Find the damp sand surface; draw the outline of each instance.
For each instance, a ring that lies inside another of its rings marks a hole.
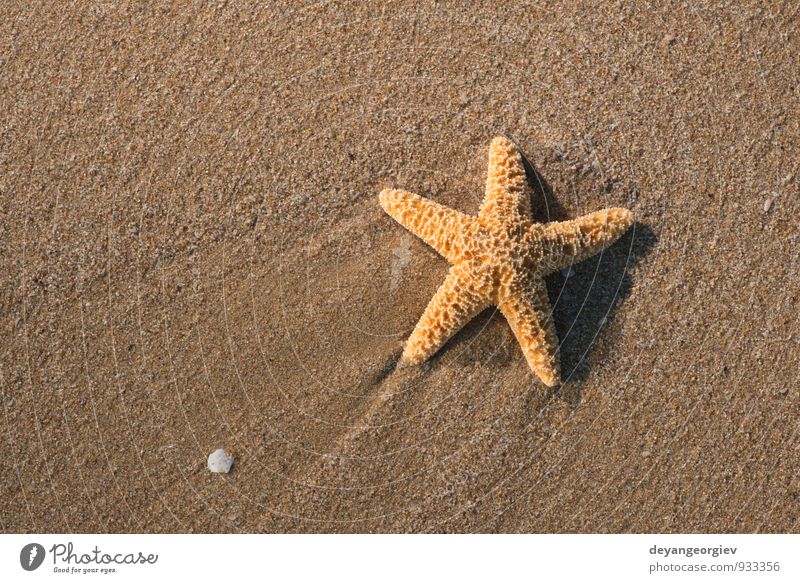
[[[799,532],[800,528],[799,263],[798,13],[793,2],[751,2],[723,7],[702,1],[659,8],[608,2],[521,6],[465,3],[303,2],[281,7],[228,2],[151,7],[128,1],[70,6],[4,2],[0,14],[0,530],[65,532]],[[559,221],[614,205],[632,209],[638,223],[605,253],[548,279],[566,383],[549,391],[533,377],[505,320],[491,309],[478,316],[425,366],[395,369],[402,345],[447,271],[447,263],[385,215],[376,198],[382,188],[400,187],[474,214],[483,195],[488,144],[496,134],[513,138],[533,165],[535,218]],[[221,447],[235,460],[229,474],[208,472],[208,455]]]

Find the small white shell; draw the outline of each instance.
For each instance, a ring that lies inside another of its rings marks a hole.
[[[229,473],[233,464],[233,458],[229,456],[223,449],[217,449],[208,456],[208,468],[211,472],[218,473]]]

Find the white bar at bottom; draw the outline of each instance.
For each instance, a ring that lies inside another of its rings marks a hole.
[[[349,582],[421,581],[558,581],[579,578],[591,581],[608,577],[618,581],[800,581],[797,556],[800,549],[800,535],[33,535],[0,535],[0,581],[96,580],[111,581],[172,581],[223,577],[228,580],[307,581],[345,580]],[[44,548],[44,558],[36,569],[28,572],[21,563],[37,560],[40,548]],[[42,545],[31,552],[31,544]]]

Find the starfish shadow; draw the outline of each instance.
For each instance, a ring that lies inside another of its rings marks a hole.
[[[572,266],[570,278],[558,273],[547,277],[548,290],[553,308],[554,319],[560,342],[563,383],[560,390],[561,396],[573,406],[580,402],[580,388],[587,377],[594,357],[607,353],[609,340],[604,331],[613,321],[620,304],[630,295],[632,288],[630,272],[657,242],[656,236],[647,225],[637,222],[621,239],[598,255]]]
[[[533,211],[532,216],[534,221],[542,223],[566,220],[569,218],[565,209],[555,197],[552,187],[542,176],[521,150],[520,151],[526,174],[526,178],[533,190],[531,203]]]
[[[636,221],[629,231],[614,244],[600,254],[572,266],[572,276],[567,278],[557,272],[546,279],[560,345],[563,385],[556,390],[567,401],[574,406],[580,401],[580,387],[588,376],[598,339],[613,320],[621,302],[630,295],[632,287],[630,272],[658,241],[651,227]],[[553,189],[526,156],[521,153],[527,179],[533,190],[533,219],[538,222],[562,221],[569,218],[564,208],[555,197]]]

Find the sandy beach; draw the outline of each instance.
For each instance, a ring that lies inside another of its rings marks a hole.
[[[137,2],[57,3],[5,2],[0,15],[0,532],[800,532],[800,59],[800,15],[795,2],[590,3],[348,2],[145,4]],[[403,345],[447,272],[448,262],[391,219],[377,203],[382,188],[401,188],[474,215],[483,197],[489,142],[497,135],[514,140],[535,172],[533,215],[539,221],[566,220],[608,207],[628,207],[637,221],[624,237],[602,253],[546,280],[560,345],[564,383],[550,390],[532,374],[506,321],[494,308],[484,311],[422,366],[397,368]],[[230,474],[209,473],[206,458],[221,447],[235,459]]]

